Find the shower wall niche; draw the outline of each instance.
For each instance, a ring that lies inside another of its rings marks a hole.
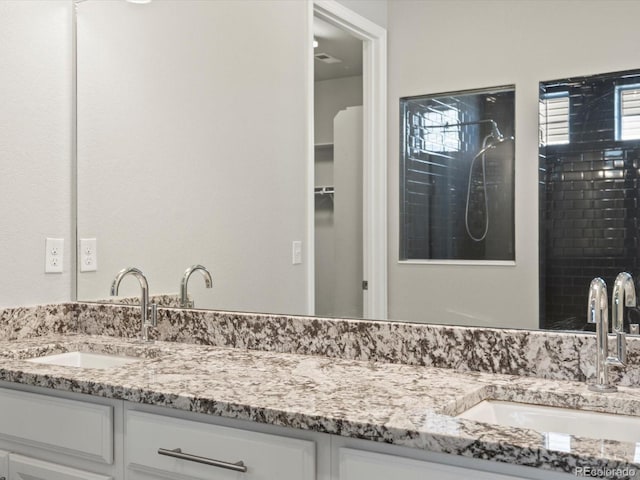
[[[400,261],[460,261],[472,263],[478,261],[509,262],[515,260],[515,244],[514,223],[515,91],[514,86],[441,94],[400,98],[401,132],[400,175]]]

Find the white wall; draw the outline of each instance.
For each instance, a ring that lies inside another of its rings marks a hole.
[[[390,318],[438,323],[481,324],[534,328],[538,325],[538,162],[537,156],[538,81],[638,68],[640,2],[583,0],[545,2],[530,0],[438,0],[420,1],[394,0],[389,2],[389,205],[390,237],[389,292]],[[494,86],[516,84],[516,267],[421,265],[398,264],[399,132],[398,97]]]
[[[324,144],[333,143],[334,119],[338,112],[350,106],[362,105],[363,93],[363,81],[362,76],[347,77],[314,82],[314,120],[315,144]]]
[[[353,11],[379,25],[386,28],[388,23],[387,0],[338,0],[337,2],[342,4]],[[389,0],[392,2],[396,0]]]
[[[79,275],[79,299],[106,297],[115,272],[126,266],[139,266],[147,275],[152,293],[176,293],[183,270],[194,262],[208,266],[214,278],[214,289],[205,290],[196,274],[191,283],[197,307],[239,310],[296,313],[306,313],[307,265],[292,265],[292,240],[302,240],[306,249],[307,147],[307,82],[309,5],[305,2],[247,0],[206,2],[182,0],[155,2],[145,5],[91,0],[78,5],[78,105],[79,237],[98,237],[99,271]],[[134,294],[140,290],[133,279],[123,283],[123,294]]]
[[[70,258],[75,250],[71,244],[71,203],[72,27],[72,2],[68,0],[47,0],[37,1],[3,0],[0,5],[0,195],[2,232],[0,236],[0,263],[3,272],[0,276],[0,307],[67,301],[71,298]],[[65,238],[64,274],[44,274],[45,240],[47,236]]]

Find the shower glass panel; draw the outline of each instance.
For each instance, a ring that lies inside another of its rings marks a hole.
[[[514,213],[515,99],[515,86],[508,86],[488,89],[400,98],[401,125],[400,220],[400,260],[513,261],[515,257]]]

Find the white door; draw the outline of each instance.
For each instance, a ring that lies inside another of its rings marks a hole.
[[[15,454],[9,454],[9,471],[8,476],[9,480],[113,480],[112,477],[100,475],[76,469]]]
[[[363,288],[363,282],[366,278],[365,266],[367,262],[365,248],[366,244],[364,222],[365,203],[363,172],[363,147],[362,143],[363,125],[363,107],[357,106],[340,111],[334,119],[334,204],[334,240],[335,270],[333,279],[335,316],[358,318],[366,317],[366,292]]]

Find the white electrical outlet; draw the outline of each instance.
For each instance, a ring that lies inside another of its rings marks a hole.
[[[97,240],[94,238],[87,238],[83,239],[80,239],[80,248],[79,256],[80,272],[89,272],[97,270]]]
[[[300,241],[293,241],[292,244],[292,264],[296,265],[297,264],[301,264],[302,262],[302,242]]]
[[[64,239],[60,238],[46,238],[45,249],[45,273],[63,273],[64,249]]]

